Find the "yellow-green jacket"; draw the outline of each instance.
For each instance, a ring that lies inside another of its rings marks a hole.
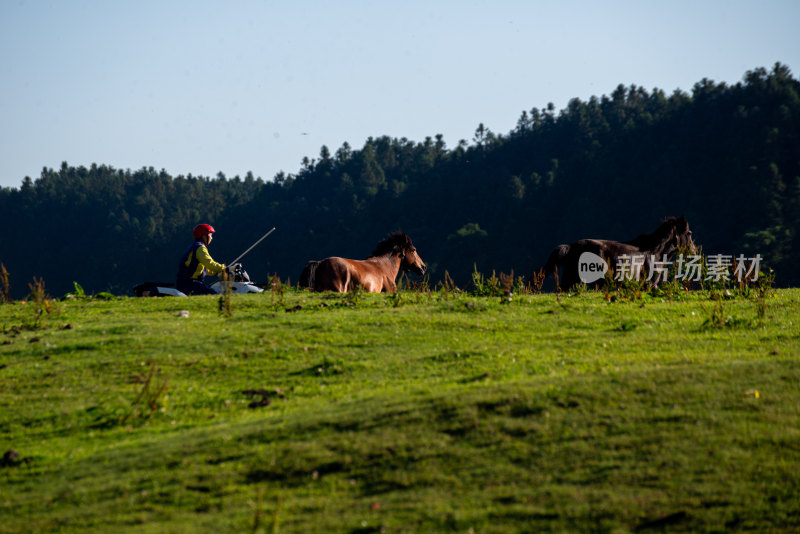
[[[178,280],[184,279],[203,280],[207,274],[212,275],[220,273],[225,269],[225,265],[214,261],[211,257],[205,244],[200,241],[195,241],[184,253],[181,258],[177,276]]]

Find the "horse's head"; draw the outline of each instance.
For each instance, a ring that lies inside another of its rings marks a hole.
[[[674,219],[673,245],[675,250],[687,250],[693,254],[697,254],[697,248],[693,240],[692,232],[688,222],[685,218],[681,216]]]
[[[411,271],[421,276],[425,273],[427,268],[425,264],[418,254],[417,251],[410,238],[403,232],[398,231],[391,234],[383,241],[378,244],[371,255],[373,257],[389,254],[395,255],[399,257],[401,261],[400,267],[405,271]]]
[[[417,249],[412,245],[409,247],[404,249],[400,252],[401,262],[401,268],[405,271],[410,270],[421,276],[425,274],[427,267],[426,265],[417,253]]]

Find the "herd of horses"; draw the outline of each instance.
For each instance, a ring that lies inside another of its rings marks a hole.
[[[316,291],[333,291],[344,293],[358,286],[371,293],[395,292],[397,287],[395,281],[400,270],[413,272],[420,276],[425,274],[427,268],[408,235],[400,231],[391,234],[378,244],[367,259],[361,260],[332,257],[308,262],[300,277],[300,286]],[[645,256],[644,270],[649,270],[651,257],[660,259],[673,254],[680,250],[687,250],[695,254],[696,248],[688,221],[683,217],[670,217],[663,220],[654,232],[640,235],[629,241],[622,242],[597,239],[582,239],[571,244],[562,244],[555,248],[540,271],[546,277],[561,268],[563,273],[558,279],[561,288],[567,289],[580,282],[578,268],[580,255],[589,251],[604,259],[611,265],[615,265],[621,256]],[[659,280],[656,276],[652,283],[657,284]]]

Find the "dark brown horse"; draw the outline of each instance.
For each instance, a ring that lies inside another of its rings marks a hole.
[[[395,280],[400,269],[414,272],[419,275],[423,275],[427,267],[418,254],[410,238],[404,233],[399,231],[391,234],[378,244],[370,256],[364,260],[355,260],[338,257],[331,257],[318,261],[310,261],[305,267],[300,277],[300,286],[309,288],[316,291],[335,291],[343,293],[355,286],[363,287],[367,292],[373,293],[397,291]]]
[[[671,217],[663,220],[660,226],[651,234],[643,234],[629,241],[623,242],[595,239],[583,239],[569,245],[560,245],[553,250],[543,269],[544,277],[548,276],[563,265],[563,273],[560,279],[560,288],[567,289],[581,282],[578,269],[580,256],[586,252],[590,252],[604,259],[612,270],[616,268],[619,257],[626,255],[631,257],[644,256],[643,269],[648,272],[651,267],[651,255],[661,262],[664,255],[670,256],[680,249],[685,249],[693,253],[697,251],[688,222],[684,217]],[[650,281],[656,285],[660,280],[660,272]]]

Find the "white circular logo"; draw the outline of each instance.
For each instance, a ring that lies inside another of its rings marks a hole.
[[[606,272],[608,272],[608,265],[602,257],[590,252],[583,252],[580,256],[578,262],[578,274],[580,279],[583,283],[590,284],[604,278]]]

